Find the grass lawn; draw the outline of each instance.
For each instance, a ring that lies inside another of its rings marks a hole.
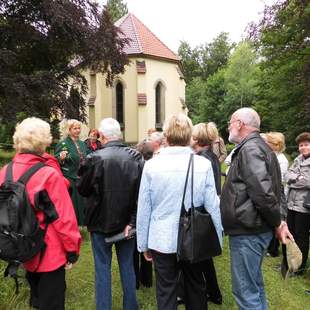
[[[277,267],[280,263],[280,258],[275,258],[265,257],[263,266],[266,289],[269,303],[269,308],[274,310],[285,309],[293,310],[310,309],[310,295],[305,295],[304,290],[310,288],[310,269],[306,275],[300,277],[296,277],[283,281],[278,271],[276,271]],[[91,245],[89,241],[85,241],[82,247],[81,256],[78,262],[73,269],[67,272],[67,289],[66,310],[95,310],[94,297],[94,272]],[[4,264],[0,263],[0,272],[1,276],[0,285],[0,310],[28,310],[28,300],[29,292],[28,287],[24,280],[20,278],[21,286],[21,292],[17,297],[14,292],[15,287],[12,279],[6,279],[2,278]],[[223,255],[215,259],[219,283],[223,294],[224,302],[222,306],[218,306],[210,304],[209,309],[237,309],[231,291],[230,265],[227,238],[225,238],[224,251]],[[113,287],[113,309],[118,310],[122,310],[122,293],[117,265],[114,254],[112,275]],[[142,288],[137,291],[138,300],[141,310],[156,310],[155,291],[154,287],[150,289]],[[184,307],[179,307],[180,310],[184,310]]]

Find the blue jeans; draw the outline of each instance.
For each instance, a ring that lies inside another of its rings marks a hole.
[[[231,262],[232,285],[233,293],[240,310],[268,310],[267,302],[264,290],[264,285],[261,267],[264,255],[265,255],[267,248],[272,238],[272,233],[270,232],[253,235],[248,235],[230,236],[229,239]]]
[[[100,233],[91,233],[91,237],[95,267],[95,280],[96,302],[96,310],[111,310],[112,308],[111,271],[112,249],[112,244],[106,244],[104,240],[104,235]],[[129,240],[126,240],[115,243],[116,253],[118,261],[123,292],[123,310],[137,310],[138,306],[136,296],[136,282],[133,261],[133,255],[135,244],[134,238]]]

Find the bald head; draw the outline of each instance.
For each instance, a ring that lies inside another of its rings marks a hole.
[[[233,113],[230,120],[228,130],[229,128],[229,140],[231,143],[238,144],[246,137],[250,134],[255,131],[260,131],[260,118],[258,114],[254,109],[245,107],[239,109]]]
[[[260,122],[261,124],[260,118],[258,114],[254,109],[246,107],[242,108],[241,108],[234,112],[233,115],[235,119],[239,119],[241,121],[247,126],[252,127],[258,130],[260,129]]]

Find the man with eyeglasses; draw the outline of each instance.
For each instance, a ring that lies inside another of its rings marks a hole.
[[[281,186],[281,174],[278,162],[274,153],[260,136],[260,118],[256,111],[251,108],[242,108],[233,113],[228,124],[229,136],[229,141],[237,145],[233,153],[229,172],[222,190],[221,207],[222,221],[225,233],[229,236],[233,293],[239,308],[243,310],[250,309],[264,310],[268,309],[265,293],[261,267],[264,255],[272,237],[272,231],[275,230],[279,239],[285,244],[287,238],[293,239],[287,228],[284,218],[284,213],[280,206]]]

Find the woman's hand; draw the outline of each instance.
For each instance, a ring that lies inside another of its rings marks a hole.
[[[145,260],[151,262],[152,260],[152,256],[150,251],[148,250],[143,253],[144,255]]]
[[[68,152],[69,151],[61,151],[59,157],[61,161],[64,161],[67,156]]]
[[[73,264],[68,262],[67,262],[64,268],[66,269],[64,270],[68,270],[72,269]]]

